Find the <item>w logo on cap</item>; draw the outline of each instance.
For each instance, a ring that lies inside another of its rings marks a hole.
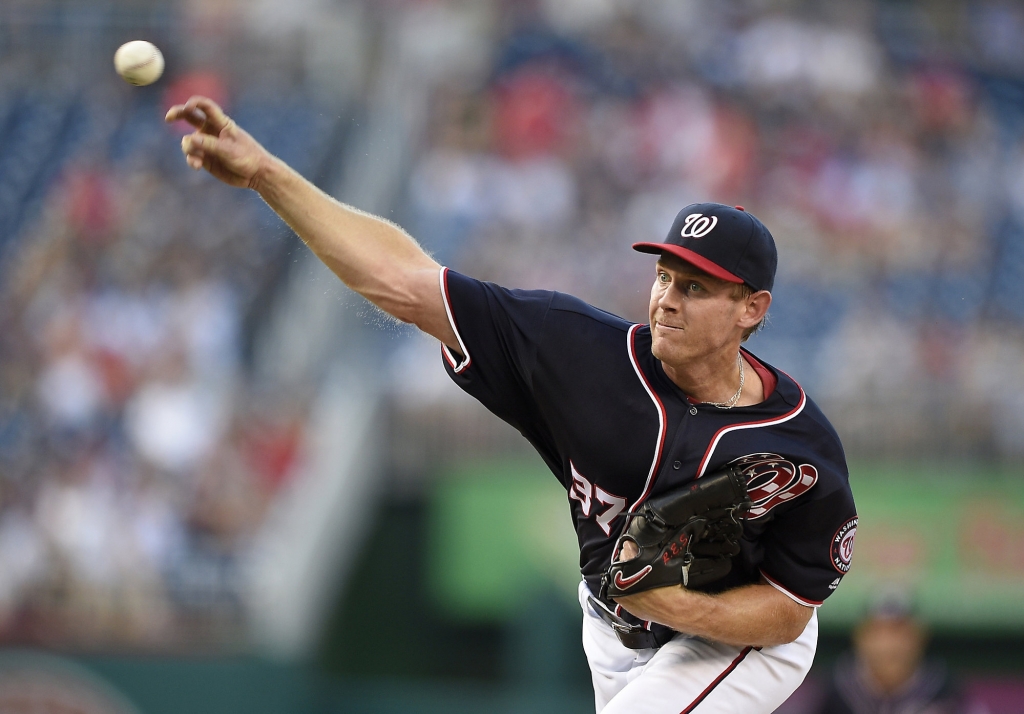
[[[704,237],[714,229],[717,224],[718,218],[714,216],[710,217],[704,215],[700,213],[694,213],[686,216],[683,223],[683,227],[681,231],[681,236],[685,238],[689,237],[697,239]]]

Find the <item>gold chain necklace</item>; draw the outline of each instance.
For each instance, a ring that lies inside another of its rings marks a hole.
[[[725,409],[733,408],[738,403],[743,391],[745,379],[745,374],[744,361],[739,351],[737,354],[737,364],[740,374],[740,378],[739,387],[734,395],[730,399],[725,402],[704,402],[704,404]]]

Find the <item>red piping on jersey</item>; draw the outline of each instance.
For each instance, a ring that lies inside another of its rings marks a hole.
[[[659,435],[655,455],[645,486],[644,490],[638,500],[631,506],[630,510],[636,509],[646,498],[649,494],[662,456],[666,432],[666,412],[664,406],[639,367],[635,347],[635,334],[642,325],[634,324],[629,330],[627,336],[627,346],[630,362],[648,394],[654,403],[658,411],[659,423]]]
[[[753,648],[747,645],[725,670],[695,699],[685,708],[679,714],[688,714],[694,710],[711,692],[715,688],[724,680],[724,678],[734,671],[750,652]]]
[[[799,596],[793,593],[775,580],[767,575],[763,570],[760,570],[760,574],[775,588],[795,601],[801,604],[811,607],[817,607],[823,604],[823,601],[814,601]]]
[[[800,394],[800,399],[798,404],[794,409],[780,417],[764,420],[736,424],[724,427],[718,430],[712,439],[700,464],[696,477],[699,478],[703,476],[712,455],[719,442],[727,433],[738,430],[771,426],[783,423],[797,416],[804,409],[806,402],[806,396],[804,390],[797,384]]]
[[[451,306],[447,284],[447,279],[448,267],[443,267],[440,271],[440,285],[446,312],[449,322],[455,334],[458,341],[464,357],[464,361],[460,365],[456,360],[447,346],[441,343],[441,351],[443,356],[455,373],[459,374],[466,370],[471,364],[471,358],[458,330]]]

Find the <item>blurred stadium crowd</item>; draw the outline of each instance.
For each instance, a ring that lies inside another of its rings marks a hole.
[[[752,339],[751,350],[796,376],[835,418],[853,453],[1020,456],[1024,451],[1023,306],[1016,289],[1024,275],[1024,10],[1013,2],[846,2],[734,3],[664,0],[510,3],[496,36],[497,51],[484,87],[451,81],[435,92],[431,140],[412,173],[408,193],[414,217],[409,227],[447,262],[466,272],[511,286],[559,288],[644,323],[651,262],[629,252],[633,241],[661,240],[680,206],[705,199],[744,205],[767,223],[780,247],[780,273],[768,331]]]
[[[826,407],[854,455],[1024,455],[1024,213],[1024,8],[1015,2],[720,2],[709,0],[561,0],[462,2],[389,0],[373,7],[379,21],[399,23],[432,11],[444,20],[419,27],[440,56],[481,44],[446,43],[446,29],[471,15],[474,31],[493,52],[481,73],[435,76],[423,144],[411,162],[397,218],[448,266],[504,285],[564,289],[609,310],[645,322],[651,262],[628,251],[633,241],[660,240],[680,206],[705,199],[745,205],[772,228],[782,259],[770,327],[751,341],[751,350],[793,374]],[[283,390],[253,376],[248,349],[292,257],[282,229],[254,197],[222,189],[183,167],[175,134],[160,123],[165,90],[131,90],[69,75],[57,88],[32,86],[30,50],[12,50],[9,36],[0,59],[0,640],[163,647],[240,640],[245,628],[238,567],[276,492],[300,462],[306,415],[315,382]],[[339,158],[338,116],[319,110],[317,91],[300,83],[266,86],[242,69],[224,80],[236,120],[310,178]],[[434,354],[430,376],[417,379],[445,381]]]
[[[72,81],[61,92],[32,86],[33,57],[7,49],[0,67],[0,232],[3,252],[0,318],[0,639],[9,642],[58,642],[70,647],[123,646],[160,649],[236,645],[245,638],[240,563],[276,491],[298,461],[310,388],[283,390],[250,377],[247,355],[254,322],[290,260],[283,228],[257,198],[231,191],[211,192],[208,181],[181,165],[177,129],[162,125],[163,105],[196,86],[224,95],[224,81],[215,75],[180,76],[167,89],[130,94],[107,78]],[[241,83],[231,105],[241,122],[309,176],[321,171],[340,119],[320,113],[306,93],[247,95]]]

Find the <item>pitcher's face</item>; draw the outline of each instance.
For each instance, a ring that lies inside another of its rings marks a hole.
[[[749,307],[740,286],[714,277],[671,255],[665,255],[657,262],[655,280],[652,287],[649,313],[652,338],[652,352],[656,358],[669,365],[682,365],[716,353],[738,343],[749,322]]]

